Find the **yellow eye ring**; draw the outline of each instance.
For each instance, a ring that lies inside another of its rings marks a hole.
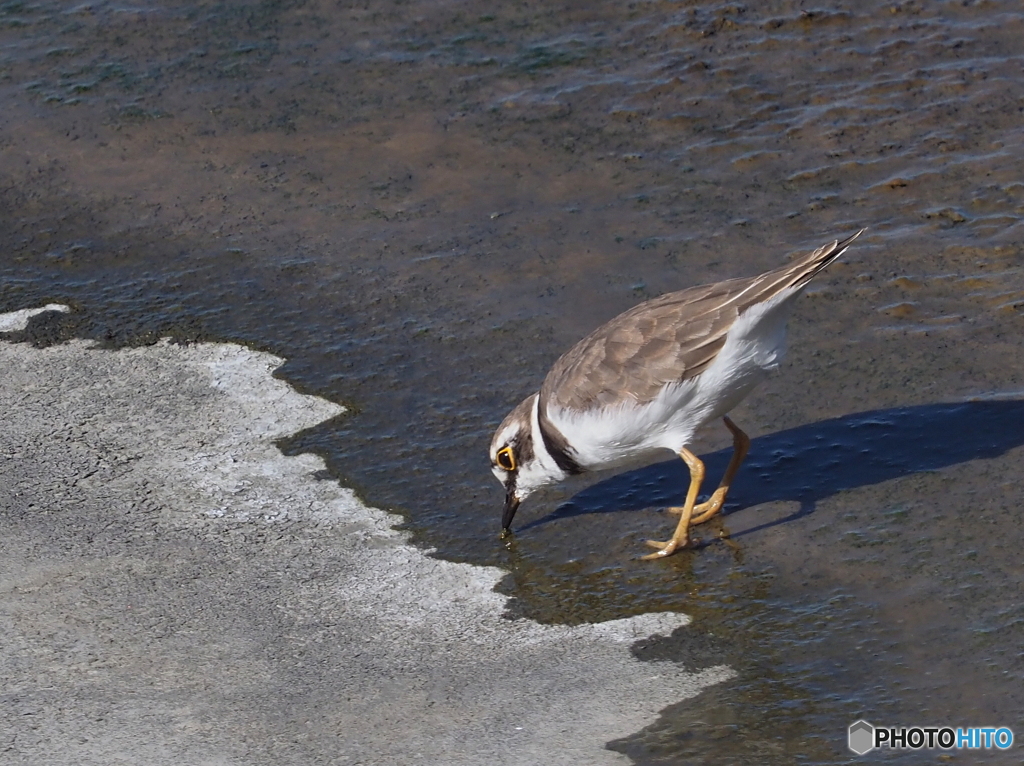
[[[495,460],[499,467],[508,472],[512,472],[516,470],[516,464],[514,455],[511,447],[505,447],[497,452]]]

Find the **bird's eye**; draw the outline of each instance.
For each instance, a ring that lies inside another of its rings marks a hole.
[[[511,447],[506,447],[497,452],[496,458],[496,463],[504,470],[508,472],[515,471],[516,467],[515,459]]]

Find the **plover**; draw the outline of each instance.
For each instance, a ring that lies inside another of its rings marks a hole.
[[[726,415],[779,363],[785,351],[786,322],[794,299],[812,278],[840,256],[863,229],[850,237],[824,246],[784,266],[752,278],[739,278],[669,293],[635,306],[593,331],[557,360],[539,388],[509,413],[495,432],[489,452],[493,473],[506,489],[501,536],[506,536],[520,503],[536,490],[582,472],[611,468],[668,449],[680,456],[690,471],[690,483],[682,506],[668,509],[681,515],[674,533],[668,542],[647,541],[659,551],[643,558],[664,557],[689,544],[690,527],[710,519],[722,509],[729,487],[749,448],[749,438]],[[733,454],[720,485],[706,502],[696,503],[705,472],[703,462],[689,448],[696,430],[721,416],[733,436]]]

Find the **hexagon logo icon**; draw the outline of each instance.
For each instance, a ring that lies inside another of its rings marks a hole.
[[[858,720],[849,726],[848,733],[848,746],[850,750],[859,755],[863,755],[874,748],[873,740],[874,728],[871,724],[863,720]]]

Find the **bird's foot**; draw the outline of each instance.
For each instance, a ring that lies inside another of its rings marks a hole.
[[[694,508],[694,514],[690,521],[691,526],[704,523],[717,515],[723,509],[725,496],[723,492],[721,496],[716,492],[708,501],[699,505]]]
[[[690,524],[692,525],[704,523],[719,513],[724,506],[725,492],[716,491],[707,501],[696,505],[693,510]],[[682,513],[685,508],[682,506],[667,508],[668,512],[678,515]]]
[[[691,540],[688,538],[681,540],[672,539],[666,542],[647,540],[646,544],[651,547],[658,549],[657,552],[643,556],[642,559],[649,560],[666,557],[673,554],[677,550],[691,546]]]

